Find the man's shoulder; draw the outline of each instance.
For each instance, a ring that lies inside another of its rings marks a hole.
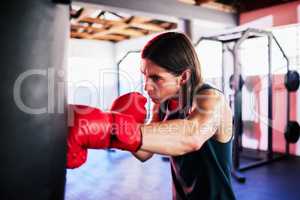
[[[215,89],[211,88],[203,90],[198,91],[198,92],[194,97],[194,104],[199,106],[203,105],[204,106],[208,104],[213,104],[218,103],[224,101],[224,97],[223,93]]]

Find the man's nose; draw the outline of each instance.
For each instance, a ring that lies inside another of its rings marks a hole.
[[[145,91],[150,92],[154,90],[154,84],[149,80],[145,80],[144,89]]]

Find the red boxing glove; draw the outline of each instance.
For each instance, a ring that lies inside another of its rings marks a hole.
[[[81,105],[69,105],[69,114],[70,120],[72,124],[69,127],[69,132],[67,140],[67,168],[75,168],[81,165],[86,162],[87,156],[87,148],[108,148],[110,143],[110,131],[112,127],[110,122],[111,120],[110,116],[103,112],[99,109]]]
[[[147,100],[144,96],[137,92],[132,92],[121,96],[116,99],[111,106],[110,111],[117,112],[121,112],[119,113],[125,114],[134,118],[136,122],[140,123],[144,123],[147,113],[145,106]],[[127,131],[122,132],[123,134],[116,135],[115,139],[112,139],[110,147],[125,150],[133,151],[137,151],[140,147],[142,143],[142,137],[140,129],[140,125],[135,123],[131,123],[126,125],[121,119],[116,118],[116,124],[126,126]]]
[[[176,111],[180,110],[179,109],[179,100],[175,99],[170,99],[168,102],[168,109],[173,112]]]
[[[138,92],[131,92],[118,97],[112,104],[110,110],[111,111],[117,112],[133,116],[137,123],[144,123],[145,119],[146,119],[147,113],[145,106],[147,102],[147,99],[143,95]]]
[[[81,166],[87,159],[87,148],[100,149],[105,149],[110,147],[114,147],[125,150],[132,151],[137,151],[141,145],[141,138],[140,125],[138,124],[133,116],[115,112],[109,112],[107,113],[103,112],[99,109],[81,105],[69,105],[69,112],[73,120],[73,124],[69,128],[69,132],[67,140],[67,168],[75,168]],[[138,115],[140,122],[142,115]]]

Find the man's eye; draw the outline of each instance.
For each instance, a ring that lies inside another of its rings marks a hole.
[[[157,81],[160,80],[160,77],[155,77],[157,76],[153,77],[152,78],[153,81]]]

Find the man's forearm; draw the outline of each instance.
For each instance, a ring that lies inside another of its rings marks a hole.
[[[131,153],[137,158],[137,159],[143,162],[148,160],[149,159],[153,156],[153,153],[142,150],[140,150],[136,152]]]
[[[141,126],[143,142],[141,149],[144,150],[165,155],[172,155],[170,156],[182,155],[188,152],[193,151],[199,148],[199,144],[195,138],[194,132],[195,134],[197,131],[197,123],[192,120],[176,120],[171,120],[163,122],[153,123]]]

